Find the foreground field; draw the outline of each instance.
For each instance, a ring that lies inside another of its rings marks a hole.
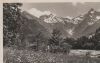
[[[8,48],[4,48],[4,63],[100,63],[100,59],[98,58],[92,58],[84,56],[82,57],[75,55],[68,55],[60,53],[55,54],[53,53],[49,53],[37,52],[26,50],[19,50]]]

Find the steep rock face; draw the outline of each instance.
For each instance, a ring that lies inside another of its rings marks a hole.
[[[74,31],[76,33],[74,35],[77,37],[84,36],[82,35],[87,36],[89,34],[90,34],[96,31],[96,28],[97,30],[100,26],[100,17],[99,19],[100,15],[100,12],[95,11],[94,9],[90,9],[84,16],[83,14],[83,19],[76,27]]]

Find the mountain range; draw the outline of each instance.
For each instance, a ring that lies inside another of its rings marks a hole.
[[[50,37],[53,30],[53,29],[57,29],[61,32],[63,37],[68,37],[75,38],[75,39],[80,37],[83,36],[88,36],[96,31],[96,28],[97,30],[100,26],[100,11],[97,11],[92,8],[90,10],[83,14],[83,13],[78,16],[74,17],[69,17],[71,16],[64,17],[58,16],[55,14],[48,11],[49,12],[44,12],[42,13],[39,11],[35,9],[36,10],[32,9],[31,11],[24,11],[22,12],[22,16],[26,19],[28,19],[24,21],[27,23],[23,26],[24,31],[27,36],[31,35],[32,36],[38,34],[40,31],[44,36],[45,37]],[[37,16],[38,13],[42,14]],[[37,13],[35,12],[38,11]]]

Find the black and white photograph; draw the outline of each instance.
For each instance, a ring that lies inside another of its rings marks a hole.
[[[3,3],[3,63],[100,63],[100,2],[52,2],[40,3],[42,2],[36,3],[21,3],[15,2],[17,3]]]

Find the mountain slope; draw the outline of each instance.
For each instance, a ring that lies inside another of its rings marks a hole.
[[[41,39],[44,38],[48,38],[49,36],[49,34],[45,28],[38,22],[40,20],[38,18],[32,15],[31,15],[28,13],[24,11],[22,14],[22,16],[24,20],[23,19],[24,23],[21,28],[21,32],[23,32],[25,40],[25,41],[29,41],[33,39],[34,39],[34,37],[40,33],[41,33],[42,36]]]
[[[75,31],[74,29],[75,35],[74,33],[75,37],[79,37],[84,35],[85,36],[96,31],[96,28],[97,30],[100,26],[100,19],[98,18],[97,20],[97,17],[100,17],[100,12],[95,11],[94,9],[91,9],[87,12],[89,13],[86,13],[83,17],[83,19],[80,24],[77,25]]]

